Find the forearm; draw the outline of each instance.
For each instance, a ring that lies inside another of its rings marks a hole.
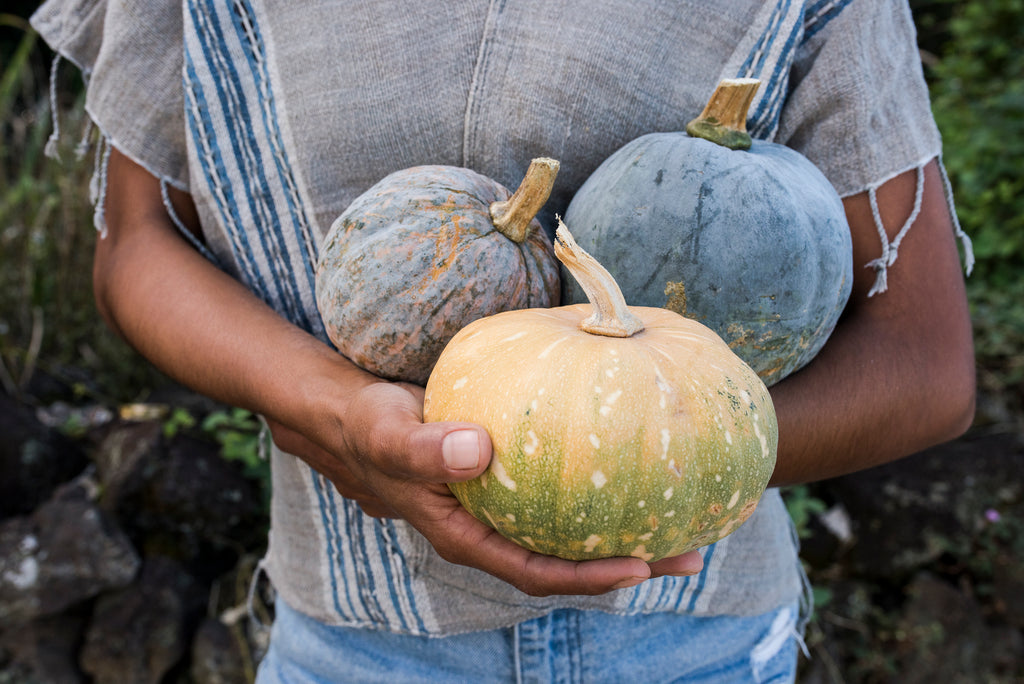
[[[108,235],[97,242],[94,280],[97,304],[109,324],[156,366],[183,384],[221,401],[265,414],[289,426],[308,419],[316,404],[328,400],[343,405],[347,392],[375,381],[317,339],[287,322],[235,280],[195,252],[178,234],[163,211],[163,204],[144,201],[153,194],[155,180],[126,172],[124,159],[113,159],[110,168],[110,185],[121,190],[119,196],[107,200]]]
[[[779,421],[780,440],[778,462],[771,484],[780,485],[817,480],[880,465],[957,436],[969,427],[974,411],[975,378],[971,330],[958,251],[937,168],[933,162],[926,170],[922,211],[901,245],[899,259],[889,268],[889,291],[867,297],[874,273],[863,267],[879,250],[866,196],[847,199],[847,213],[854,235],[855,282],[850,304],[828,343],[813,362],[771,389]],[[879,203],[885,225],[899,227],[912,208],[916,180],[913,173],[895,179],[879,189]]]

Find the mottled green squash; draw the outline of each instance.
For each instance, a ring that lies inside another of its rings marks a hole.
[[[426,388],[424,411],[426,421],[471,421],[487,428],[493,447],[493,460],[483,476],[448,486],[473,515],[528,549],[573,560],[630,555],[650,561],[705,546],[733,532],[753,513],[774,469],[777,444],[777,421],[766,385],[707,327],[663,308],[627,307],[609,274],[575,244],[562,224],[556,235],[555,253],[584,286],[593,303],[507,312],[472,322],[452,339],[435,367]]]
[[[328,336],[341,353],[361,367],[384,378],[424,384],[443,347],[458,330],[477,318],[512,309],[553,306],[559,304],[559,273],[549,240],[534,217],[548,197],[558,169],[558,161],[543,158],[534,160],[514,195],[497,182],[469,169],[438,165],[414,167],[390,174],[356,199],[335,221],[322,244],[316,275],[316,302]]]
[[[582,246],[610,270],[630,304],[669,308],[710,326],[770,385],[805,365],[816,355],[832,331],[848,299],[852,283],[852,247],[843,205],[830,183],[808,159],[784,145],[749,139],[744,120],[758,81],[739,79],[722,82],[702,115],[681,132],[651,133],[626,144],[602,163],[576,193],[564,217]],[[566,278],[562,300],[567,303],[584,301],[584,293]]]

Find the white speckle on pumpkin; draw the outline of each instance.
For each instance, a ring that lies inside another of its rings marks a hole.
[[[600,448],[601,444],[600,440],[596,434],[591,433],[589,436],[589,440],[593,447],[596,449]]]
[[[532,537],[526,536],[520,538],[522,542],[524,542],[532,547],[536,547],[536,544]]]
[[[453,385],[453,390],[460,390],[466,385],[468,381],[468,377],[460,377]]]
[[[595,534],[591,534],[583,543],[585,552],[590,553],[594,551],[594,550],[604,539],[600,536]]]
[[[732,436],[730,431],[726,430],[728,431],[725,431],[725,439],[727,444],[731,445],[733,442]]]
[[[644,508],[646,504],[647,503],[643,500],[639,500],[641,501],[638,501],[637,506],[640,508]]]
[[[676,513],[674,509],[663,514],[665,518],[666,517],[674,517]]]
[[[596,386],[596,384],[593,389],[594,389],[595,394],[601,394],[603,390],[602,389],[600,386]]]
[[[663,428],[660,432],[662,451],[661,459],[664,460],[667,458],[668,450],[670,445],[671,437],[671,433],[667,428]]]
[[[509,512],[506,516],[509,521],[514,523],[515,521],[516,523],[516,518],[515,514]]]
[[[621,389],[612,392],[606,397],[605,402],[610,405],[615,403],[622,393]]]
[[[715,476],[715,480],[718,484],[719,483],[722,481],[722,477],[720,474],[716,474]]]
[[[745,390],[740,390],[740,397],[744,403],[749,405],[751,402],[751,397],[749,393]]]
[[[671,499],[671,498],[674,493],[674,488],[670,487],[663,492],[663,495],[666,501],[667,500]]]
[[[599,412],[601,415],[606,417],[612,413],[612,409],[609,405],[603,405],[599,408]]]
[[[531,401],[530,408],[531,412],[536,412],[538,408],[538,402],[536,399]]]
[[[511,491],[516,491],[516,483],[509,476],[500,459],[495,458],[490,462],[489,471],[493,474],[494,478],[504,486]]]
[[[515,341],[522,338],[522,337],[526,336],[527,332],[525,331],[520,331],[500,341],[503,343]]]
[[[758,423],[754,423],[754,432],[760,443],[763,457],[768,457],[770,454],[767,438],[763,434]]]
[[[600,470],[596,470],[591,476],[591,480],[594,485],[596,489],[601,489],[608,481],[605,475]]]
[[[736,490],[733,494],[730,499],[729,503],[727,505],[727,509],[730,510],[735,507],[739,500],[740,494],[740,490]]]
[[[538,357],[539,359],[543,359],[547,357],[551,352],[554,348],[569,338],[568,336],[564,336],[554,341],[550,344],[543,350],[541,352]]]
[[[676,463],[675,459],[671,459],[668,465],[669,469],[678,477],[682,477],[682,472]]]
[[[656,385],[662,393],[669,394],[673,393],[673,389],[656,364],[654,367]]]
[[[539,446],[539,439],[533,430],[529,430],[527,433],[527,438],[529,441],[523,445],[523,453],[527,455],[533,455]]]
[[[636,547],[630,554],[631,556],[639,558],[645,561],[650,561],[654,557],[654,553],[648,553],[646,550],[645,545],[641,544]]]

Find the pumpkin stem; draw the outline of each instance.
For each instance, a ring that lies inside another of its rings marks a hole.
[[[556,217],[558,222],[554,245],[554,251],[556,256],[580,284],[594,309],[594,313],[580,323],[580,328],[588,333],[613,337],[628,337],[643,330],[644,326],[640,319],[630,311],[616,282],[607,270],[595,259],[578,245],[560,217]]]
[[[700,116],[686,125],[686,132],[691,136],[701,138],[734,150],[745,150],[751,148],[752,140],[746,129],[746,120],[750,105],[760,85],[760,80],[746,78],[722,79]]]
[[[559,167],[559,161],[548,158],[535,158],[531,163],[520,186],[508,200],[494,202],[490,206],[490,213],[493,223],[497,230],[510,239],[518,243],[524,242],[530,234],[532,221],[550,195]]]

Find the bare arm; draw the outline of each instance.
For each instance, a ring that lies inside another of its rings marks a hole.
[[[454,423],[422,424],[422,389],[412,386],[386,382],[359,369],[311,335],[287,322],[239,283],[203,259],[180,237],[167,217],[156,178],[114,150],[109,163],[106,214],[109,234],[96,244],[94,284],[98,307],[109,324],[158,367],[188,386],[221,401],[267,416],[278,444],[328,477],[343,495],[359,500],[369,514],[400,516],[415,526],[447,560],[484,570],[531,594],[594,594],[637,583],[656,574],[692,574],[701,568],[701,558],[695,553],[649,565],[633,557],[576,563],[531,553],[504,538],[469,515],[442,483],[473,478],[485,469],[490,459],[490,439],[480,426]],[[195,211],[184,192],[171,195],[180,216],[195,223]]]
[[[779,458],[772,484],[779,485],[818,480],[882,464],[956,437],[969,427],[974,414],[975,370],[971,328],[958,249],[936,161],[926,167],[922,210],[901,244],[898,260],[888,270],[888,291],[867,298],[875,273],[862,266],[880,254],[880,243],[866,192],[844,200],[853,240],[855,274],[851,301],[831,338],[813,363],[771,388],[780,426]],[[915,172],[908,172],[884,184],[877,193],[880,212],[891,238],[912,212],[916,186]]]

